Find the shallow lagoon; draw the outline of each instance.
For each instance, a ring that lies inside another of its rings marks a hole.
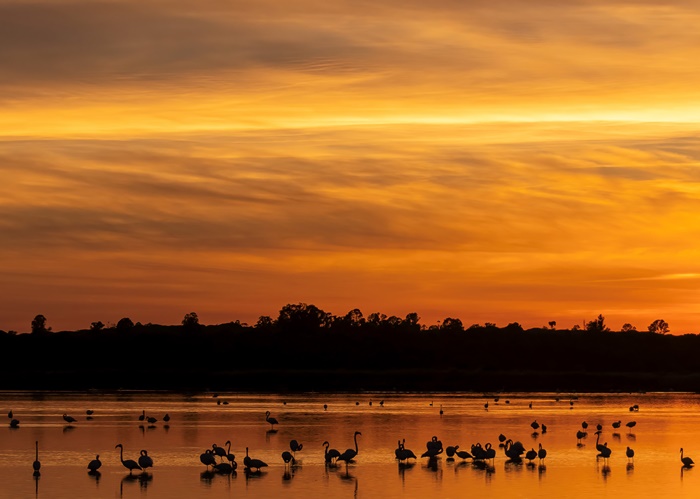
[[[693,394],[583,394],[572,400],[565,394],[503,394],[486,396],[479,394],[297,394],[293,395],[213,394],[102,393],[0,393],[0,411],[12,410],[21,427],[10,429],[8,418],[0,430],[0,480],[3,497],[73,498],[78,497],[274,497],[297,498],[320,497],[381,497],[385,498],[495,496],[523,497],[658,496],[670,494],[691,497],[700,494],[700,470],[682,469],[678,448],[700,461],[700,396]],[[500,432],[536,450],[540,442],[547,451],[544,466],[508,463],[500,448],[492,465],[481,467],[442,455],[431,465],[426,457],[407,467],[398,465],[393,453],[399,439],[406,439],[406,446],[420,456],[433,434],[446,446],[458,444],[467,451],[473,442],[497,445]],[[229,439],[238,464],[238,472],[230,476],[206,474],[198,456],[214,443],[221,445]],[[362,431],[356,464],[326,467],[321,443],[325,440],[341,451],[353,446],[353,432]],[[124,458],[137,459],[140,449],[147,449],[155,464],[147,474],[130,476],[120,462],[116,443],[124,444]],[[602,439],[613,451],[607,465],[596,457],[594,425],[603,423]],[[287,470],[280,456],[294,438],[303,444],[295,465]],[[248,474],[242,469],[246,446],[252,456],[270,464],[259,474]],[[88,475],[86,465],[98,453],[103,464],[99,478]],[[32,474],[35,440],[39,440],[41,475],[36,481]],[[590,425],[582,446],[577,446],[576,433],[585,419]],[[137,421],[143,410],[159,420],[153,426]],[[273,433],[264,416],[268,409],[279,422]],[[532,420],[547,424],[547,433],[533,433]],[[625,453],[627,445],[635,449],[634,463],[629,465]],[[79,421],[68,426],[61,416],[67,412]],[[610,424],[621,419],[622,427],[615,431]],[[94,410],[93,420],[86,420],[86,409]],[[638,423],[631,431],[624,424],[633,420]],[[161,419],[166,412],[172,417],[167,425]],[[636,403],[640,411],[628,411]]]

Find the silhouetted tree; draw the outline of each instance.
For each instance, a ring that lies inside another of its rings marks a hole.
[[[548,324],[550,328],[550,329],[554,330],[556,326],[556,321],[550,321]]]
[[[129,318],[128,317],[124,317],[118,321],[117,326],[116,324],[116,329],[123,332],[131,330],[134,326],[134,325],[133,321]]]
[[[199,322],[199,318],[195,312],[190,312],[183,317],[182,324],[183,328],[187,331],[194,331],[198,330],[200,326]]]
[[[664,334],[668,333],[670,331],[668,323],[661,319],[657,319],[651,323],[648,327],[648,331],[651,333]]]
[[[268,329],[272,327],[273,327],[274,323],[273,319],[269,316],[263,315],[258,318],[258,320],[254,326],[255,328],[260,329]]]
[[[312,331],[329,326],[332,318],[331,315],[312,304],[298,303],[300,304],[287,304],[281,309],[276,323],[281,327],[299,331]]]
[[[35,316],[31,323],[31,334],[38,334],[47,333],[51,328],[47,329],[46,326],[47,318],[43,315],[40,314]]]
[[[505,331],[514,332],[521,332],[523,331],[523,327],[517,322],[512,322],[514,323],[509,323],[504,329]]]
[[[417,313],[413,312],[406,315],[405,319],[402,324],[406,331],[420,331],[421,327],[419,323],[420,318]]]
[[[451,318],[449,317],[444,319],[439,329],[446,332],[464,332],[463,322],[458,318]]]
[[[100,321],[95,321],[97,322],[92,322],[90,328],[91,331],[101,331],[106,326]]]
[[[629,323],[624,323],[621,329],[621,332],[637,332],[637,328]]]
[[[593,333],[609,332],[610,330],[605,324],[605,318],[600,313],[596,320],[594,320],[586,323],[586,331]]]
[[[581,330],[581,326],[577,324],[576,323],[573,327],[572,325],[571,331],[579,331]]]

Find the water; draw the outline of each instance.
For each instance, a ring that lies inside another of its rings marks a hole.
[[[12,410],[21,423],[19,429],[11,429],[7,419],[0,429],[0,497],[80,498],[267,497],[401,498],[498,496],[521,497],[661,496],[696,497],[700,491],[700,469],[682,470],[679,448],[700,460],[700,395],[688,394],[582,395],[571,406],[567,395],[557,402],[554,394],[501,394],[497,404],[492,397],[469,394],[411,395],[397,394],[330,395],[326,394],[276,395],[205,394],[195,395],[139,393],[119,394],[82,394],[0,393],[0,411]],[[460,460],[449,461],[444,454],[430,467],[426,457],[410,467],[399,467],[393,455],[399,439],[406,439],[406,447],[420,455],[434,434],[447,446],[458,444],[467,451],[474,442],[498,444],[499,433],[523,442],[527,450],[541,443],[547,451],[546,466],[510,465],[499,448],[494,464],[481,468]],[[240,467],[233,476],[207,476],[198,456],[214,443],[221,445],[230,439]],[[357,463],[328,469],[324,463],[322,441],[341,451],[353,446],[353,432],[360,431]],[[120,462],[116,443],[123,443],[125,459],[137,459],[140,449],[147,449],[155,464],[147,475],[136,474],[132,478]],[[613,451],[607,465],[596,458],[594,425],[604,424],[602,439]],[[280,456],[293,438],[304,444],[297,456],[298,463],[287,472]],[[245,446],[252,456],[270,464],[259,475],[243,473]],[[99,453],[103,464],[99,478],[88,475],[86,465]],[[583,446],[577,446],[576,433],[584,420],[591,424]],[[33,478],[34,441],[39,440],[40,479]],[[137,418],[143,410],[160,420],[152,427],[141,425]],[[264,419],[267,409],[281,422],[274,433]],[[534,435],[530,423],[535,420],[548,426],[548,433]],[[628,445],[635,450],[634,464],[630,466],[624,452]],[[61,417],[66,412],[79,420],[69,427]],[[612,430],[612,421],[622,420],[621,430]],[[624,424],[633,419],[638,423],[631,432]],[[94,409],[93,421],[86,420],[86,409]],[[167,426],[161,419],[166,412],[173,418]],[[639,404],[639,412],[628,411],[632,404]],[[227,400],[229,405],[217,405],[216,400]]]

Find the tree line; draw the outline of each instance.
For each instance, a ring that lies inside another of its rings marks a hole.
[[[34,317],[31,334],[0,334],[0,389],[170,389],[174,390],[317,391],[397,390],[422,391],[452,390],[475,391],[537,390],[566,391],[700,390],[700,373],[696,361],[700,346],[700,335],[669,336],[662,322],[642,333],[630,328],[613,333],[602,315],[575,328],[557,330],[555,320],[540,328],[523,329],[517,322],[500,327],[490,323],[465,327],[459,319],[448,318],[433,326],[423,326],[414,312],[403,318],[374,313],[366,317],[357,309],[336,317],[310,304],[285,304],[276,318],[262,316],[253,326],[238,321],[212,325],[201,324],[196,313],[188,313],[178,325],[139,324],[125,317],[114,325],[94,324],[80,331],[52,331],[45,316]]]

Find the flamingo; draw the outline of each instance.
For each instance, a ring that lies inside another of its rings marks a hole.
[[[154,417],[148,416],[146,419],[149,424],[153,424],[157,422],[157,419]]]
[[[632,428],[636,426],[636,421],[631,421],[625,424],[629,429],[631,433]]]
[[[405,439],[401,442],[400,442],[397,457],[400,461],[404,460],[408,460],[410,458],[417,459],[417,457],[413,452],[413,451],[409,449],[405,449]]]
[[[632,449],[628,446],[626,449],[626,455],[629,461],[629,459],[632,459],[633,461],[634,455],[634,450]]]
[[[600,423],[596,425],[597,432],[598,431],[602,431],[603,429],[602,423],[601,425]]]
[[[612,427],[615,429],[619,429],[621,425],[621,421],[619,420],[617,421],[612,423]]]
[[[496,450],[492,448],[492,444],[490,443],[486,443],[484,449],[485,449],[485,453],[486,459],[494,459],[496,456]]]
[[[461,450],[457,450],[456,453],[457,456],[464,460],[472,458],[473,460],[473,457],[469,452]]]
[[[598,454],[602,455],[605,449],[605,446],[599,443],[601,431],[598,431],[594,433],[597,435],[596,442],[596,450],[600,453]]]
[[[231,474],[234,470],[235,469],[231,464],[221,462],[223,463],[218,463],[213,465],[213,466],[216,470],[217,473],[224,474]]]
[[[546,457],[547,453],[546,449],[543,448],[541,442],[539,445],[539,449],[537,455],[540,461],[540,464]]]
[[[138,459],[138,463],[141,467],[141,468],[145,470],[146,468],[153,467],[153,462],[152,458],[148,455],[146,450],[141,450],[140,452],[140,456]]]
[[[532,430],[537,430],[540,426],[538,422],[536,420],[532,422],[530,426],[534,429]]]
[[[273,417],[270,417],[271,413],[270,411],[266,411],[266,422],[270,423],[271,425],[271,429],[274,429],[274,425],[277,424],[279,424],[277,419]]]
[[[13,418],[10,423],[10,427],[13,428],[17,428],[19,427],[20,421],[17,419],[15,419]]]
[[[171,418],[168,413],[166,413],[163,418],[164,423],[165,422],[169,422]]]
[[[583,421],[581,424],[582,428],[585,433],[589,425],[588,424],[586,421]]]
[[[35,441],[35,460],[33,463],[34,474],[37,475],[39,474],[39,471],[41,467],[41,464],[38,457],[38,441]]]
[[[489,411],[488,410],[489,404],[487,401],[484,405],[485,410]]]
[[[587,435],[586,433],[580,430],[578,430],[576,434],[577,442],[577,443],[579,446],[583,445],[582,443],[582,439]]]
[[[294,458],[295,456],[296,451],[301,451],[304,445],[300,443],[296,440],[294,439],[290,441],[290,448],[294,454]]]
[[[101,467],[102,463],[99,458],[99,455],[96,455],[96,458],[88,463],[87,468],[90,472],[95,472]]]
[[[70,424],[76,422],[76,419],[64,413],[62,417],[63,417],[64,421],[65,421]]]
[[[204,453],[200,454],[200,461],[207,466],[207,471],[209,466],[213,466],[217,465],[215,457],[211,449],[206,449]]]
[[[452,457],[454,456],[459,445],[455,446],[448,446],[445,448],[445,452],[447,456],[451,458]]]
[[[681,461],[686,468],[692,467],[694,464],[693,460],[689,457],[684,457],[683,454],[684,453],[683,448],[680,448],[680,457]]]
[[[115,449],[120,447],[120,460],[124,467],[130,470],[130,476],[134,469],[142,470],[141,466],[135,461],[131,459],[125,460],[123,458],[123,444],[116,444]]]
[[[235,463],[235,455],[230,452],[231,443],[229,439],[224,443],[227,447],[227,452],[225,456],[230,463]]]
[[[94,411],[90,409],[86,410],[86,415],[88,416],[92,416],[94,413]]]
[[[547,433],[547,426],[544,424],[541,425],[542,433],[544,433],[542,434]]]
[[[10,410],[7,415],[9,419],[12,419],[13,417],[13,412],[14,411]]]
[[[244,459],[244,464],[251,472],[253,468],[256,468],[259,473],[261,467],[267,467],[268,465],[260,459],[253,459],[248,456],[248,447],[246,447],[246,455]]]
[[[340,456],[340,452],[336,449],[329,449],[329,445],[330,445],[328,441],[324,441],[322,445],[323,446],[325,446],[325,450],[324,454],[325,462],[328,464],[332,463],[332,459],[336,459]]]
[[[504,447],[504,443],[507,439],[505,435],[501,433],[498,437],[499,443],[499,447]]]
[[[357,436],[362,434],[360,433],[362,432],[356,431],[353,438],[355,445],[355,449],[347,448],[337,459],[337,461],[346,461],[346,468],[350,461],[351,461],[355,458],[359,451],[357,440]]]
[[[444,413],[442,403],[440,406],[440,410],[439,413],[441,417]]]
[[[325,403],[323,407],[325,412],[326,410],[327,412],[328,405],[326,404]]]
[[[530,449],[532,450],[526,452],[525,458],[531,463],[538,455],[537,451],[534,450],[534,448]]]
[[[219,447],[216,443],[212,444],[212,453],[216,456],[218,456],[222,461],[224,456],[225,458],[227,454],[227,453],[225,449],[223,447]]]
[[[285,464],[289,464],[290,462],[294,462],[294,458],[292,454],[288,451],[284,451],[281,455],[282,458],[285,463]]]
[[[142,413],[138,418],[139,421],[144,421],[146,417],[145,412],[145,410],[142,410]]]

